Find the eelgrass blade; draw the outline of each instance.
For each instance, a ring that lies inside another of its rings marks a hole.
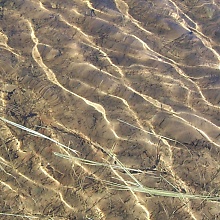
[[[220,197],[213,197],[209,196],[197,195],[182,193],[178,192],[168,191],[157,189],[145,187],[134,186],[130,186],[119,184],[118,184],[108,181],[102,180],[105,182],[109,185],[114,187],[118,187],[117,190],[131,190],[136,192],[140,192],[156,196],[173,197],[183,199],[183,198],[190,199],[199,199],[216,201],[220,201]]]
[[[110,164],[106,163],[102,163],[89,160],[77,157],[75,157],[71,155],[62,154],[57,152],[53,152],[54,154],[55,155],[65,159],[72,160],[80,161],[81,163],[94,166],[97,166],[110,167],[114,169],[123,170],[123,168],[120,166]],[[138,173],[143,173],[143,171],[135,169],[129,168],[126,167],[125,169],[131,171],[140,172]]]
[[[39,217],[34,216],[22,215],[18,214],[6,213],[0,213],[0,215],[9,216],[19,217],[24,218],[35,219],[39,219]]]
[[[140,128],[127,122],[120,119],[116,119],[119,121],[130,126],[139,130],[144,131],[144,132],[154,136],[158,138],[168,140],[173,142],[178,143],[183,146],[185,147],[186,146],[182,143],[176,140],[169,138],[168,137],[156,134],[154,134],[154,133]]]
[[[141,184],[136,182],[126,181],[126,185],[104,180],[101,181],[105,183],[110,186],[111,186],[111,189],[120,190],[121,191],[127,190],[131,190],[134,192],[139,192],[149,194],[155,196],[173,197],[182,199],[186,198],[187,199],[200,199],[216,201],[220,201],[220,197],[215,197],[199,195],[188,194],[184,193],[169,191],[158,189],[150,188],[146,187]],[[116,169],[126,170],[128,172],[132,169],[128,168],[109,164],[101,163],[84,159],[67,155],[58,153],[59,152],[54,152],[55,155],[61,157],[65,159],[73,160],[77,160],[85,164],[96,166],[101,166],[110,167]],[[89,177],[87,178],[91,178],[93,177]]]
[[[78,153],[77,151],[72,149],[68,147],[63,144],[62,144],[55,140],[46,136],[47,135],[44,135],[38,132],[33,130],[21,125],[11,121],[4,118],[0,117],[1,120],[16,127],[26,131],[32,134],[32,135],[40,137],[51,141],[52,142],[53,142],[62,147],[71,151],[76,154]]]

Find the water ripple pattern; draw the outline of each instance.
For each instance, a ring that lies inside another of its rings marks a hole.
[[[220,164],[220,1],[192,0],[101,0],[13,0],[9,1],[1,0],[0,5],[0,143],[0,218],[9,219],[60,219],[111,220],[138,219],[142,220],[179,219],[220,219]]]

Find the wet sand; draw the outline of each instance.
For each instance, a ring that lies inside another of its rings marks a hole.
[[[20,219],[24,218],[45,219],[130,220],[159,219],[220,219],[220,201],[208,201],[201,199],[176,198],[153,195],[133,190],[118,190],[116,186],[109,185],[109,181],[123,185],[134,186],[132,176],[143,186],[168,191],[207,196],[218,197],[220,184],[220,43],[220,1],[179,1],[175,0],[151,1],[117,0],[87,1],[25,0],[7,1],[1,0],[0,5],[0,60],[1,64],[0,69],[0,116],[45,135],[77,151],[78,156],[50,141],[33,135],[0,120],[0,219]],[[98,166],[82,163],[76,158],[71,160],[59,157],[57,153],[68,155],[100,163]],[[131,176],[124,170],[118,166],[127,167]]]

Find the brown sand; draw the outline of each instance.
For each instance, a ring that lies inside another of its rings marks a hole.
[[[190,0],[185,1],[175,0],[152,1],[136,0],[85,0],[18,0],[7,1],[1,0],[0,71],[1,116],[46,135],[79,152],[79,157],[97,162],[118,165],[107,153],[111,151],[124,166],[140,170],[133,175],[142,184],[147,187],[191,194],[218,196],[220,184],[220,128],[220,28],[220,1]],[[0,214],[0,219],[20,219],[24,218],[45,219],[130,220],[159,219],[220,219],[220,203],[216,201],[195,200],[155,196],[145,193],[115,190],[103,181],[109,181],[122,184],[132,180],[124,171],[102,166],[94,166],[83,164],[58,157],[54,152],[69,153],[50,141],[31,135],[25,131],[0,121],[0,212],[8,215]]]

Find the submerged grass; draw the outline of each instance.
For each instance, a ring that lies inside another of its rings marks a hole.
[[[15,214],[9,213],[0,213],[0,215],[6,216],[10,216],[23,218],[34,219],[39,219],[39,217],[26,215]]]
[[[128,172],[133,171],[136,169],[131,169],[126,167],[118,166],[102,163],[100,163],[93,161],[86,160],[81,158],[77,158],[73,156],[66,155],[55,152],[54,153],[55,155],[61,157],[65,159],[81,161],[83,164],[87,164],[92,165],[110,167],[115,169],[126,170],[129,176],[133,179],[135,178],[135,182],[127,181],[126,180],[127,185],[119,184],[114,182],[103,180],[101,181],[112,187],[112,189],[121,190],[130,190],[134,192],[140,192],[156,196],[172,197],[186,199],[184,198],[191,199],[199,199],[216,201],[220,200],[220,197],[216,197],[200,195],[195,195],[184,193],[169,191],[159,189],[151,188],[144,186],[130,173]]]
[[[134,181],[124,181],[123,180],[124,184],[120,184],[112,181],[100,180],[108,186],[113,189],[120,190],[129,190],[133,192],[138,192],[148,194],[154,196],[173,197],[181,199],[198,199],[214,201],[220,201],[220,197],[207,196],[203,195],[196,195],[178,192],[164,190],[160,189],[150,188],[142,185],[131,173],[133,171],[139,172],[140,173],[144,171],[129,168],[125,167],[117,158],[116,155],[109,152],[109,156],[115,161],[116,161],[118,165],[115,165],[107,163],[102,163],[89,160],[78,157],[78,152],[65,145],[60,143],[57,141],[42,134],[31,129],[25,127],[19,124],[13,122],[7,119],[0,117],[1,120],[16,127],[26,131],[33,135],[49,140],[53,142],[62,148],[67,149],[76,155],[77,155],[77,157],[72,155],[63,154],[56,152],[53,154],[64,159],[71,160],[71,161],[93,166],[97,166],[108,167],[115,170],[121,170],[125,172],[123,173],[126,173],[128,177],[129,177]]]
[[[77,151],[67,147],[68,146],[66,146],[51,138],[49,138],[49,137],[38,132],[33,130],[21,125],[11,121],[4,118],[0,117],[1,120],[14,126],[21,129],[26,131],[35,136],[37,136],[51,141],[52,142],[56,143],[59,146],[69,150],[74,153],[76,154],[78,153]]]

